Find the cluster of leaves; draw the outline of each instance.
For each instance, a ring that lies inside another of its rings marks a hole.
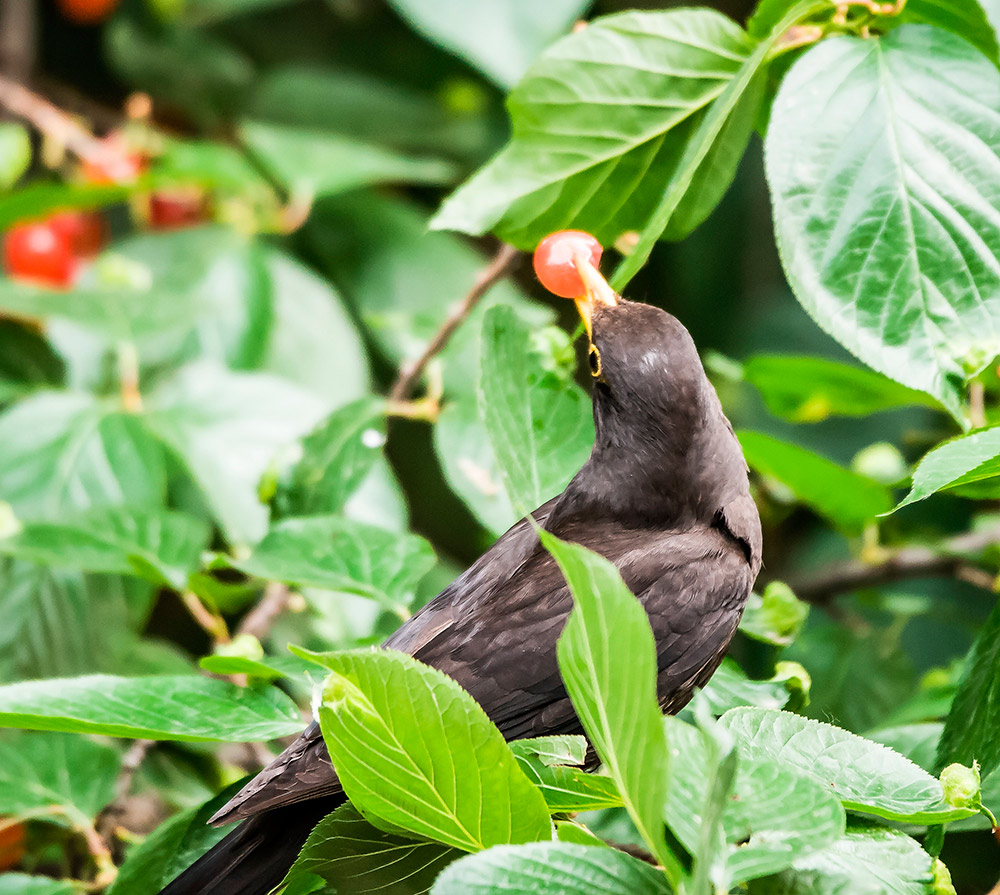
[[[755,131],[762,133],[778,249],[793,293],[818,324],[871,369],[820,357],[765,354],[710,363],[729,413],[738,417],[752,388],[772,417],[739,433],[769,535],[797,528],[806,507],[834,541],[877,563],[889,555],[877,537],[932,540],[929,552],[947,550],[945,527],[901,508],[947,490],[967,507],[1000,494],[1000,437],[992,423],[1000,320],[1000,76],[996,32],[977,0],[874,2],[764,0],[744,28],[710,8],[608,14],[557,40],[590,5],[584,0],[487,3],[391,0],[397,19],[366,44],[335,9],[279,0],[135,0],[104,24],[105,52],[118,75],[188,123],[192,136],[164,135],[146,121],[128,126],[150,156],[147,170],[132,184],[80,184],[71,165],[50,172],[21,125],[0,125],[0,228],[66,208],[105,208],[117,238],[67,291],[0,278],[0,725],[28,730],[0,738],[0,833],[31,820],[21,873],[0,874],[0,891],[70,892],[72,875],[116,895],[157,890],[226,832],[204,826],[238,773],[211,743],[271,741],[297,733],[314,685],[321,728],[350,801],[319,824],[284,884],[284,892],[352,891],[797,893],[949,891],[940,853],[944,830],[982,830],[981,806],[999,808],[1000,608],[983,623],[963,665],[963,640],[917,685],[898,643],[909,621],[939,612],[929,597],[875,590],[821,621],[776,580],[750,599],[739,649],[759,681],[728,659],[683,719],[662,718],[655,699],[655,653],[647,620],[611,566],[577,547],[546,538],[578,602],[559,646],[560,670],[604,772],[584,773],[585,740],[569,736],[507,744],[471,698],[444,676],[399,654],[356,649],[387,634],[455,571],[410,527],[404,493],[384,449],[394,413],[425,419],[444,479],[488,540],[562,488],[588,455],[594,429],[569,340],[549,308],[509,281],[494,287],[429,366],[427,399],[400,407],[380,396],[386,373],[418,357],[485,262],[478,251],[445,230],[493,234],[526,250],[555,228],[585,228],[624,252],[613,282],[623,289],[662,240],[682,240],[706,222],[732,181]],[[126,757],[122,738],[160,740],[131,783],[178,812],[127,852],[117,871],[100,835]],[[807,448],[812,423],[909,411],[922,427],[915,469],[893,445],[872,445],[849,468]],[[203,191],[210,218],[194,228],[150,233],[141,209],[150,193],[179,186]],[[431,216],[422,202],[481,164],[497,144],[496,103],[507,88],[512,138]],[[251,608],[278,593],[286,606],[262,644],[238,626]],[[436,86],[389,82],[373,48],[434,72]],[[210,634],[209,654],[195,664],[181,606]],[[995,536],[964,559],[996,572]],[[652,855],[655,867],[607,843],[632,844]],[[834,718],[840,728],[803,716],[814,676],[812,713]],[[330,65],[328,42],[354,67]]]

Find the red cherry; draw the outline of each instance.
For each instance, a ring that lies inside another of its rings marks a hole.
[[[104,20],[115,8],[120,0],[58,0],[58,5],[62,14],[68,19],[78,24],[95,24]]]
[[[81,258],[92,257],[100,252],[106,241],[107,233],[103,217],[95,212],[81,212],[68,211],[56,213],[46,223],[70,241],[74,255]]]
[[[142,156],[130,150],[120,134],[112,133],[101,140],[98,148],[85,157],[82,164],[83,178],[90,183],[97,185],[129,184],[137,180],[143,169],[144,163]]]
[[[601,246],[593,236],[583,231],[566,230],[550,234],[540,242],[533,256],[533,267],[541,283],[551,292],[564,298],[578,298],[584,295],[586,291],[584,284],[577,270],[575,258],[580,254],[586,256],[595,268],[599,265],[603,250]]]
[[[3,258],[4,268],[13,277],[28,279],[55,286],[68,286],[72,283],[77,265],[70,239],[47,222],[19,225],[11,228],[3,237]]]
[[[161,230],[175,229],[196,224],[205,218],[205,209],[201,191],[178,189],[153,193],[149,200],[149,224],[152,229]]]

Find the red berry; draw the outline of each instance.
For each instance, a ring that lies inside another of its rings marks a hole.
[[[565,298],[578,298],[584,295],[586,291],[584,284],[577,270],[575,258],[581,254],[587,258],[594,267],[598,267],[602,255],[603,249],[594,237],[584,231],[566,230],[550,234],[540,242],[534,254],[533,265],[539,280],[550,292]]]
[[[4,268],[13,277],[28,279],[55,286],[69,286],[73,280],[77,265],[70,239],[47,222],[16,225],[6,233],[3,240],[3,258]]]
[[[46,222],[55,230],[69,240],[74,254],[78,257],[85,258],[98,254],[105,244],[107,233],[104,220],[100,214],[95,212],[84,212],[64,211],[54,215]]]
[[[112,133],[100,141],[99,147],[84,158],[82,165],[83,178],[90,183],[97,185],[129,184],[137,180],[143,169],[144,163],[142,156],[131,150],[119,134]]]
[[[203,196],[199,190],[189,190],[178,189],[153,193],[149,200],[149,224],[152,229],[162,230],[175,229],[196,224],[205,218],[205,210]]]
[[[78,24],[95,24],[104,20],[114,9],[118,4],[120,0],[58,0],[58,5],[63,15],[68,19]]]

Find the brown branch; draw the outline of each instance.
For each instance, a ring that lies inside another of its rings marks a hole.
[[[503,244],[488,266],[481,271],[471,289],[452,312],[417,360],[401,366],[397,378],[390,391],[390,401],[399,403],[407,402],[430,361],[444,349],[457,329],[492,286],[506,275],[519,254],[518,250],[508,244]]]
[[[97,831],[106,840],[110,840],[120,819],[126,811],[126,802],[130,794],[132,783],[139,768],[149,752],[156,744],[154,740],[140,739],[134,741],[122,758],[121,767],[115,786],[115,793],[111,802],[101,811],[96,824]]]
[[[0,74],[0,105],[15,115],[26,120],[42,133],[58,142],[85,160],[100,160],[106,151],[103,143],[74,118],[43,97],[30,90],[16,80]]]
[[[0,0],[0,72],[17,81],[27,81],[32,75],[35,64],[37,23],[36,0]]]
[[[237,636],[242,634],[254,636],[259,640],[263,639],[269,632],[275,620],[287,607],[291,593],[290,588],[281,582],[270,582],[265,588],[263,596],[256,606],[247,613],[237,630]]]
[[[857,559],[832,564],[815,572],[789,577],[785,579],[794,592],[802,599],[815,604],[826,604],[839,594],[859,589],[874,587],[906,579],[949,576],[956,576],[971,583],[993,589],[994,579],[968,562],[966,558],[1000,542],[1000,526],[993,526],[983,530],[970,532],[954,537],[935,546],[910,546],[891,552],[878,562],[867,562]]]

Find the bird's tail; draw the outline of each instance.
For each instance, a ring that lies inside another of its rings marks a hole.
[[[266,895],[280,883],[296,858],[314,826],[343,800],[334,797],[314,800],[268,811],[243,822],[161,891],[160,895]]]

